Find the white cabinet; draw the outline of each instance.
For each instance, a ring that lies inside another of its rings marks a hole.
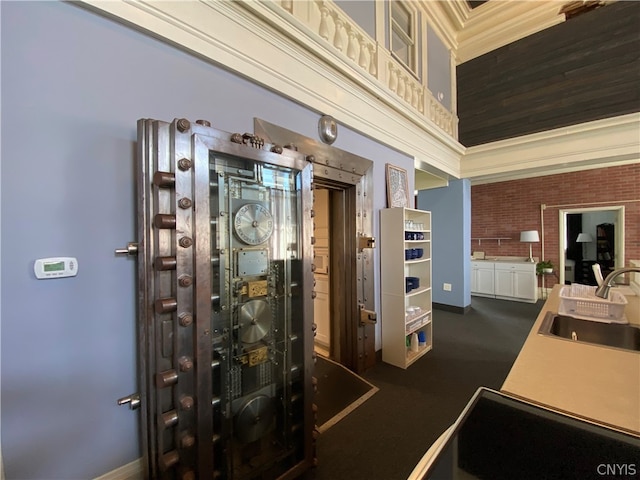
[[[313,275],[316,282],[315,292],[316,290],[316,296],[314,302],[314,322],[317,326],[316,331],[315,341],[326,348],[330,348],[330,320],[329,322],[330,308],[329,277],[325,274],[317,274]]]
[[[380,210],[381,298],[382,358],[385,362],[405,369],[432,348],[431,228],[431,212],[405,208],[389,208]],[[423,340],[416,349],[411,347],[411,339],[414,333]]]
[[[494,263],[483,261],[481,262],[472,262],[471,267],[472,276],[471,279],[471,293],[478,296],[486,296],[495,297],[494,279]]]
[[[535,263],[519,263],[495,262],[495,294],[496,298],[514,299],[533,302],[537,301],[537,280],[535,267]]]
[[[537,301],[538,292],[536,272],[534,263],[522,262],[488,261],[471,261],[471,295],[513,300],[531,302]]]

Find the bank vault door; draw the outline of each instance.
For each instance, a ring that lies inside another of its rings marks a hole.
[[[313,463],[312,364],[312,317],[311,166],[301,154],[271,145],[252,135],[230,134],[180,118],[171,124],[147,119],[138,122],[139,142],[138,224],[140,393],[133,401],[141,406],[143,442],[149,479],[228,479],[296,477]]]

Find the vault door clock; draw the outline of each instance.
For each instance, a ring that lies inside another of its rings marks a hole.
[[[252,204],[243,205],[235,215],[234,224],[235,232],[242,241],[250,245],[258,245],[267,241],[273,232],[273,218],[269,210],[260,204]]]

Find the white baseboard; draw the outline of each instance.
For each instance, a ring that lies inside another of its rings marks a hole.
[[[122,466],[96,478],[94,480],[144,480],[144,471],[142,457],[130,463]]]

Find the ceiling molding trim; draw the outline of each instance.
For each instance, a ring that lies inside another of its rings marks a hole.
[[[558,13],[560,5],[554,1],[534,2],[526,1],[524,2],[512,2],[486,3],[486,8],[474,10],[458,36],[457,63],[462,63],[565,21],[565,16]]]
[[[439,2],[421,0],[420,4],[420,8],[427,20],[427,22],[436,32],[442,41],[454,52],[458,49],[458,41],[457,39],[458,33],[463,27],[468,15],[464,10],[464,5],[466,5],[466,1],[460,2],[455,1]]]
[[[488,183],[537,176],[633,163],[640,161],[640,138],[637,133],[640,123],[640,112],[620,116],[552,130],[467,148],[466,152],[461,162],[461,173],[463,178],[469,178],[473,184]]]

